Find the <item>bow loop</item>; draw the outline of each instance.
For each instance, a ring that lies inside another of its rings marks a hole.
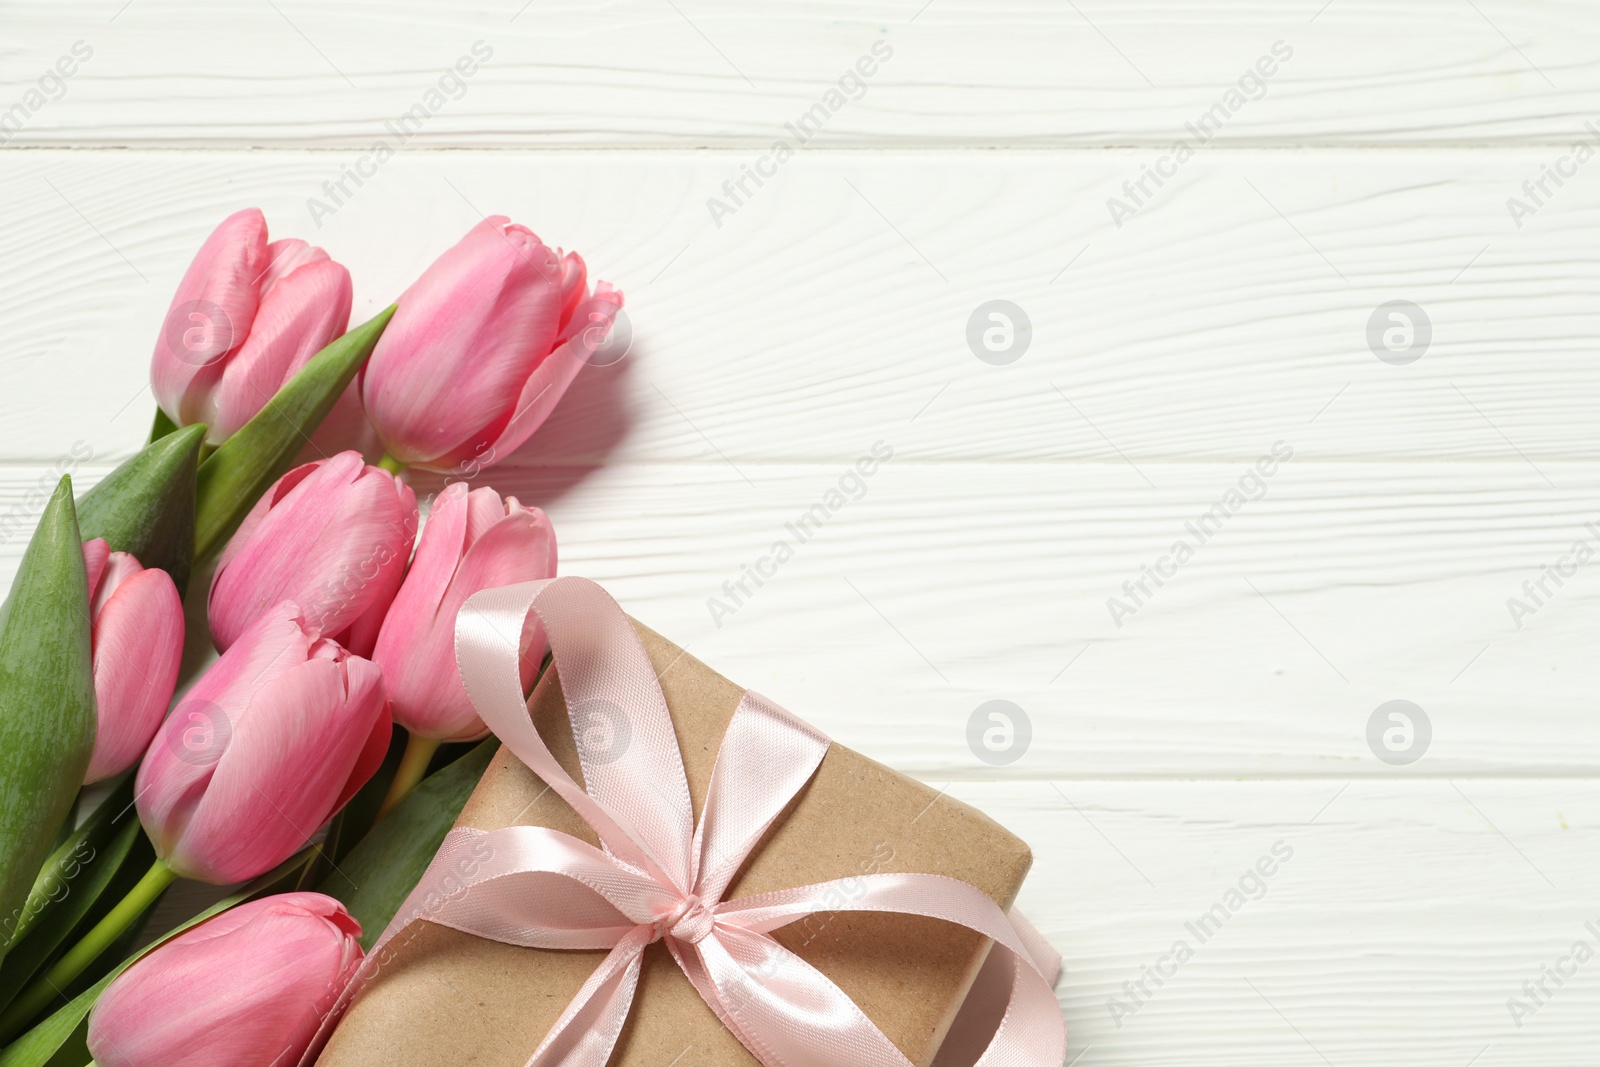
[[[731,881],[767,830],[816,773],[831,742],[810,725],[753,691],[746,692],[732,719],[718,751],[701,821],[695,832],[694,854],[695,890],[705,899],[721,900]]]
[[[456,655],[464,685],[479,714],[500,740],[594,828],[605,848],[636,867],[655,871],[683,890],[690,886],[693,813],[676,736],[659,686],[639,638],[618,605],[586,579],[564,577],[480,591],[467,600],[457,616]],[[529,611],[536,612],[547,635],[578,745],[586,785],[580,788],[555,759],[531,722],[521,688],[520,665],[512,671],[508,653],[517,649]]]

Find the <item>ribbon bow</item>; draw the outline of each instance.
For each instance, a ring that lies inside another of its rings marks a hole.
[[[833,982],[768,934],[814,913],[847,910],[927,915],[979,931],[1010,957],[1010,1002],[976,1067],[1058,1067],[1065,1054],[1064,1022],[1050,985],[1060,961],[1019,916],[1015,923],[985,894],[960,880],[925,874],[875,874],[725,901],[726,888],[767,829],[818,769],[830,741],[804,722],[751,691],[744,694],[721,744],[700,824],[695,823],[681,755],[663,694],[637,634],[616,602],[590,580],[565,577],[479,592],[462,606],[456,628],[457,661],[470,699],[500,740],[595,830],[604,849],[544,827],[514,826],[489,832],[456,828],[368,958],[378,959],[385,943],[417,918],[513,945],[551,949],[611,950],[530,1057],[525,1067],[605,1067],[628,1016],[647,946],[661,940],[717,1017],[765,1067],[912,1067],[908,1059]],[[531,723],[518,674],[519,649],[532,610],[548,636],[578,744],[586,790],[560,766]]]

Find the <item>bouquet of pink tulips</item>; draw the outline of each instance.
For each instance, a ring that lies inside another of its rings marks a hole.
[[[493,752],[454,667],[453,634],[457,609],[478,590],[554,576],[558,557],[546,514],[470,481],[524,444],[607,337],[623,297],[604,282],[590,288],[582,258],[555,250],[504,217],[487,218],[435,261],[388,310],[350,330],[351,276],[324,251],[292,238],[270,241],[259,210],[228,217],[202,246],[175,293],[150,365],[159,410],[149,444],[79,499],[64,476],[42,513],[0,615],[0,1067],[248,1067],[299,1063],[369,947],[422,873]],[[227,897],[170,932],[142,930],[154,904],[179,877],[232,888]],[[357,450],[299,461],[328,414],[367,420],[384,450],[373,465]],[[192,575],[210,580],[203,603],[208,634],[185,634],[184,598]],[[546,653],[535,626],[523,634],[523,683],[530,689]],[[445,488],[419,504],[407,468],[444,473]]]

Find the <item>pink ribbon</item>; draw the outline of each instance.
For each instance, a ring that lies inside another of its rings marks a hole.
[[[419,919],[506,943],[546,949],[608,949],[608,954],[527,1061],[525,1067],[605,1067],[629,1013],[646,946],[661,940],[711,1009],[764,1067],[912,1067],[909,1060],[832,981],[768,935],[817,912],[866,911],[930,916],[966,927],[991,938],[1010,966],[985,966],[988,981],[1009,982],[1009,997],[976,1067],[1060,1067],[1065,1051],[1064,1022],[1052,989],[1060,960],[1020,916],[1008,916],[984,892],[953,878],[923,874],[873,874],[725,901],[727,886],[770,825],[813,776],[831,742],[807,724],[753,692],[745,692],[721,744],[699,826],[693,812],[676,735],[654,671],[633,627],[616,603],[593,581],[566,576],[479,592],[464,604],[455,627],[458,664],[469,695],[483,719],[504,744],[596,830],[604,849],[544,827],[514,826],[489,832],[456,828],[368,957],[375,962],[390,939]],[[586,790],[564,772],[531,723],[519,678],[519,648],[530,610],[546,630],[577,739]],[[959,1034],[959,1044],[982,1049],[981,1035]]]

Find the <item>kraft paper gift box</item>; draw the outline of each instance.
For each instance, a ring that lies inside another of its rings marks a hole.
[[[556,951],[512,946],[424,922],[414,924],[385,948],[379,972],[352,1003],[317,1062],[320,1067],[427,1067],[462,1064],[478,1067],[521,1067],[606,954],[602,951]],[[727,899],[870,873],[913,872],[945,875],[971,883],[1008,911],[1032,863],[1029,847],[982,813],[834,743],[813,779],[772,827],[728,889]],[[816,914],[772,935],[835,982],[912,1062],[930,1066],[987,957],[990,942],[976,932],[921,916],[840,912]],[[659,942],[647,949],[634,1007],[611,1060],[611,1067],[754,1067],[758,1061],[722,1025]],[[718,748],[744,690],[656,633],[634,622],[663,690],[679,741],[697,819],[702,809]],[[542,825],[598,845],[593,830],[504,747],[499,750],[456,824],[488,831],[511,825]],[[529,701],[536,727],[561,765],[581,784],[578,754],[557,677],[549,670]]]

